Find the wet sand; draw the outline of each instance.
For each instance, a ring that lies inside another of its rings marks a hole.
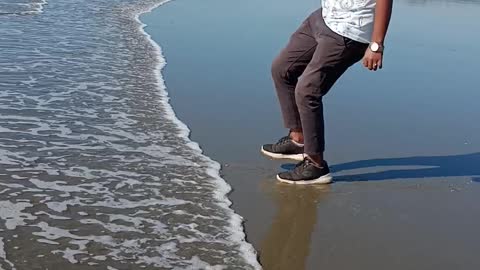
[[[260,260],[265,269],[479,269],[480,265],[477,255],[480,239],[476,229],[480,227],[480,146],[478,117],[480,113],[477,68],[479,58],[475,45],[479,38],[473,35],[480,6],[474,2],[432,1],[397,1],[388,42],[384,70],[375,74],[365,71],[358,65],[348,71],[326,98],[327,151],[326,156],[335,174],[335,183],[327,186],[297,187],[276,183],[274,174],[293,165],[286,161],[272,161],[260,156],[259,146],[285,135],[269,74],[270,62],[302,20],[320,4],[315,1],[296,2],[286,1],[262,1],[176,0],[141,18],[148,25],[146,29],[162,47],[168,63],[163,73],[173,106],[179,118],[191,128],[193,140],[199,142],[207,155],[223,164],[222,176],[234,189],[230,196],[235,211],[245,218],[245,227],[248,239],[258,251]]]

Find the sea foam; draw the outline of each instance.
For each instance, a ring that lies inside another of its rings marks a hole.
[[[45,269],[68,268],[73,264],[109,269],[260,269],[253,247],[245,241],[241,217],[232,210],[227,195],[232,188],[219,176],[220,164],[203,155],[199,145],[189,140],[189,128],[179,121],[170,105],[161,72],[166,63],[160,47],[145,30],[146,26],[139,19],[141,15],[165,3],[160,1],[108,0],[84,1],[55,0],[48,7],[48,11],[38,16],[0,16],[2,26],[0,44],[4,61],[0,61],[0,179],[0,237],[2,241],[0,252],[0,266],[21,269],[26,265],[38,265]]]

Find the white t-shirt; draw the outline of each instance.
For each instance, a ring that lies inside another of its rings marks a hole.
[[[322,0],[322,15],[327,26],[333,31],[341,35],[359,42],[366,43],[370,42],[373,29],[374,15],[376,3],[376,0]]]

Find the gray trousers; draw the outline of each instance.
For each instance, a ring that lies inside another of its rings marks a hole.
[[[342,36],[332,31],[324,22],[320,8],[308,17],[291,37],[287,45],[274,60],[272,66],[272,76],[277,93],[284,121],[285,127],[291,129],[302,129],[304,135],[305,153],[309,155],[315,155],[323,153],[325,149],[323,105],[322,98],[330,89],[339,77],[352,65],[362,59],[368,44],[361,43]]]

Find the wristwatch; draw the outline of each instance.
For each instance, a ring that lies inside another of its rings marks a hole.
[[[371,42],[369,46],[369,47],[372,52],[379,53],[383,53],[384,49],[384,46],[382,44],[375,42]]]

